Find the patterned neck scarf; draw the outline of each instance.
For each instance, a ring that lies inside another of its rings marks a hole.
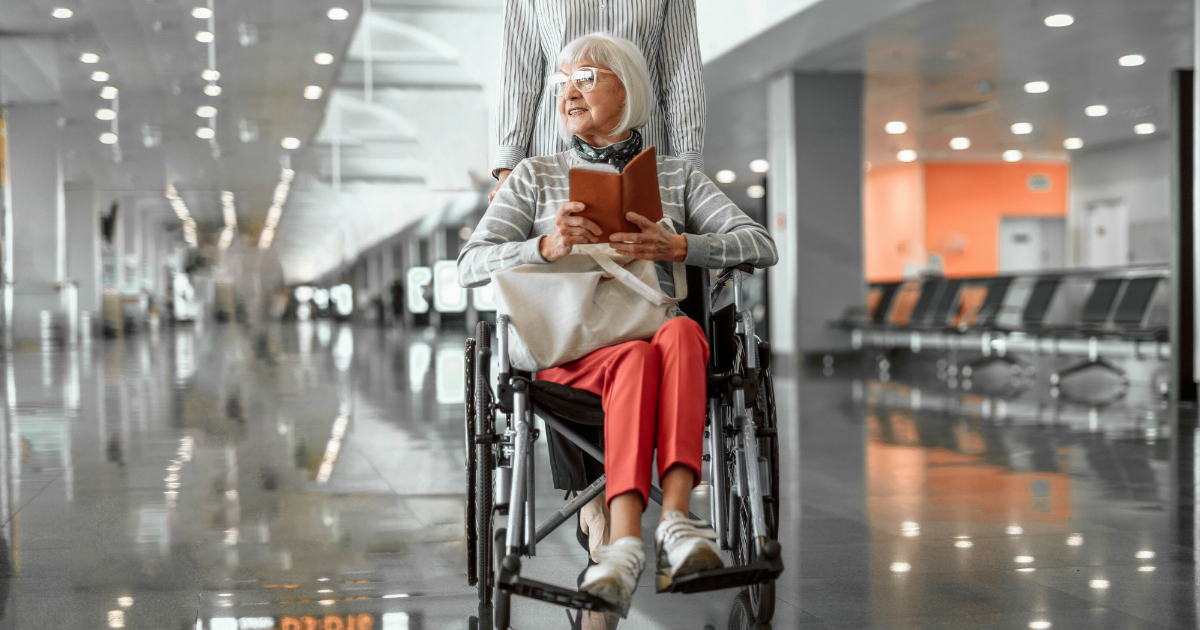
[[[576,155],[582,160],[593,163],[607,163],[616,168],[618,172],[622,171],[626,164],[642,151],[642,138],[639,132],[634,128],[629,139],[601,148],[594,148],[575,135],[572,140],[572,147]]]

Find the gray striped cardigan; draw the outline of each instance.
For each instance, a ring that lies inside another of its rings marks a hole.
[[[458,257],[459,282],[466,288],[488,284],[491,271],[527,264],[547,264],[539,252],[539,238],[550,234],[556,212],[569,197],[568,172],[578,159],[569,151],[554,155],[527,159],[521,162],[503,184]],[[778,257],[775,245],[765,228],[752,220],[725,196],[705,175],[681,158],[661,155],[656,159],[664,216],[671,219],[677,232],[684,234],[689,246],[685,264],[715,269],[748,262],[759,268],[775,265]],[[673,296],[674,288],[670,263],[658,262],[657,267],[660,284],[664,292]]]

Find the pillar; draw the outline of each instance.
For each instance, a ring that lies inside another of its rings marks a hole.
[[[786,72],[768,82],[768,159],[771,165],[768,190],[768,223],[780,253],[780,262],[770,275],[772,348],[781,353],[811,354],[844,351],[850,347],[847,333],[829,327],[828,323],[839,318],[848,307],[864,305],[862,198],[864,77],[860,74],[817,74]]]
[[[75,286],[79,314],[87,313],[88,317],[80,319],[95,323],[100,319],[102,293],[100,247],[101,237],[99,220],[96,207],[96,197],[91,182],[71,182],[66,185],[65,203],[67,264],[67,276]]]

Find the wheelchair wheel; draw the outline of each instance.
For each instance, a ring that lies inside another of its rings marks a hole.
[[[490,442],[475,442],[474,446],[475,452],[475,552],[475,556],[478,597],[481,604],[490,604],[494,579],[494,567],[491,548],[492,540],[494,485],[494,444]],[[475,413],[475,435],[479,437],[490,437],[495,433],[491,400],[490,373],[490,326],[485,320],[478,323],[474,357],[473,402]]]
[[[731,492],[729,511],[732,540],[731,551],[735,564],[742,565],[753,563],[756,559],[757,550],[754,539],[750,504],[748,498],[739,499]],[[778,437],[769,435],[757,438],[759,455],[766,459],[768,477],[764,489],[763,504],[769,537],[774,540],[778,539],[779,493],[779,460]],[[773,617],[775,606],[775,580],[749,586],[746,590],[754,623],[767,624]],[[755,402],[755,410],[768,434],[775,432],[777,423],[773,385],[769,367],[761,372],[758,398]],[[727,468],[728,487],[734,488],[738,482],[736,465],[731,461]],[[736,449],[736,440],[730,438],[727,442],[728,453]]]
[[[465,450],[465,473],[466,484],[464,525],[465,529],[467,581],[470,586],[476,585],[478,578],[477,552],[476,485],[476,469],[477,461],[475,445],[476,419],[474,380],[476,341],[469,338],[465,344],[465,373],[464,377],[465,389],[465,434],[464,438]]]

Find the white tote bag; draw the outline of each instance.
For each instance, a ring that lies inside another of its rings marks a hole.
[[[509,357],[514,368],[531,371],[557,366],[580,358],[598,349],[633,340],[651,338],[666,321],[676,316],[676,305],[686,297],[687,285],[683,263],[673,263],[673,275],[677,299],[668,296],[660,289],[654,262],[619,255],[607,244],[575,246],[570,254],[548,265],[524,265],[491,273],[497,312],[509,317]]]

